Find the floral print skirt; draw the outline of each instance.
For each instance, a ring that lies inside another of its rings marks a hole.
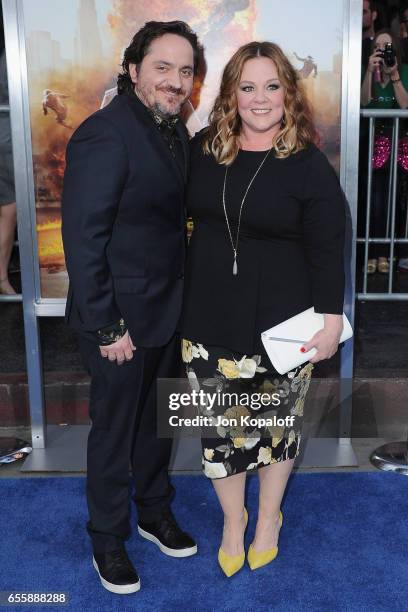
[[[314,365],[308,362],[282,376],[273,368],[266,356],[255,355],[248,357],[218,346],[208,346],[182,338],[182,358],[191,387],[200,393],[201,400],[198,404],[199,414],[206,417],[206,425],[201,430],[203,474],[212,479],[226,477],[297,457],[300,451],[301,429],[304,403],[309,386]]]

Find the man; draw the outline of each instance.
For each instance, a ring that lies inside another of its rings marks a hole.
[[[90,518],[86,526],[93,545],[93,563],[105,588],[119,594],[134,592],[140,588],[140,581],[123,544],[130,534],[129,513],[129,460],[132,468],[140,534],[158,545],[163,553],[177,558],[195,554],[198,548],[192,538],[180,529],[170,509],[174,491],[167,476],[172,440],[156,438],[156,379],[178,377],[180,345],[176,330],[181,308],[186,237],[183,200],[188,162],[188,134],[179,117],[182,106],[191,93],[198,64],[198,45],[196,36],[184,22],[172,22],[148,22],[134,37],[124,54],[123,71],[118,78],[118,95],[104,108],[91,115],[76,131],[68,144],[62,206],[62,233],[70,282],[66,313],[67,322],[78,332],[80,350],[91,377],[90,408],[91,425],[87,451],[87,499]]]
[[[373,0],[364,0],[363,3],[362,37],[362,57],[361,61],[362,71],[362,77],[363,79],[368,63],[369,57],[371,54],[371,46],[375,33],[375,23],[378,16],[378,12],[376,4]]]

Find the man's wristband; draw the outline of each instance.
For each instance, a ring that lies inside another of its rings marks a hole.
[[[121,320],[113,325],[109,326],[97,331],[96,334],[98,341],[99,345],[106,346],[114,343],[121,339],[125,334],[127,330],[124,320],[120,319]]]

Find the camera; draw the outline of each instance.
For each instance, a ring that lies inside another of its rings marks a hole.
[[[392,43],[386,43],[384,50],[378,50],[376,54],[383,59],[384,63],[387,67],[391,67],[395,64],[396,54],[396,53],[392,45]]]

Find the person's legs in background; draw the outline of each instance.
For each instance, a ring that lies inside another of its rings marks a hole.
[[[367,186],[368,164],[367,160],[368,152],[368,142],[367,127],[364,119],[362,120],[360,128],[359,160],[358,175],[358,195],[357,218],[357,236],[362,239],[365,235],[366,215]],[[356,254],[358,270],[362,268],[364,260],[364,244],[360,242],[357,246],[357,250]]]
[[[386,167],[372,171],[372,182],[371,193],[369,238],[385,237],[387,212],[388,174],[389,170],[387,165]],[[368,138],[367,125],[363,123],[361,128],[360,137],[359,160],[358,195],[357,234],[359,238],[365,238],[366,232],[367,206],[368,157]],[[368,274],[372,274],[378,270],[385,272],[388,265],[387,257],[387,246],[383,244],[377,244],[373,243],[369,245],[367,268]],[[359,267],[363,266],[364,258],[364,243],[358,244],[357,261]]]
[[[14,242],[16,223],[16,202],[11,203],[0,206],[0,294],[14,295],[16,293],[9,281],[8,274],[8,268]]]
[[[398,228],[397,235],[400,238],[408,238],[408,173],[400,170],[399,173],[399,191],[398,189],[399,199],[396,214],[397,214],[396,227]],[[408,272],[408,244],[399,244],[396,249],[398,256],[398,270],[404,272]]]
[[[386,238],[387,212],[388,183],[389,179],[389,168],[383,168],[378,170],[373,170],[372,181],[372,196],[370,216],[370,238]],[[369,261],[373,262],[369,268],[369,272],[375,272],[377,268],[380,273],[388,273],[389,269],[389,264],[388,260],[389,248],[387,244],[377,243],[372,243],[369,248]]]

